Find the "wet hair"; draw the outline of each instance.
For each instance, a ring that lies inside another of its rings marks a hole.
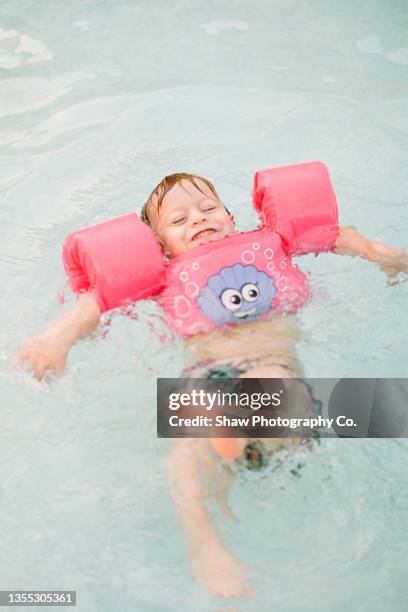
[[[197,180],[202,181],[210,190],[213,195],[219,200],[219,197],[212,183],[207,179],[198,175],[183,173],[176,173],[165,177],[164,177],[151,193],[142,208],[140,217],[143,222],[150,226],[151,224],[147,212],[148,205],[153,203],[153,197],[155,200],[154,204],[157,206],[157,211],[159,211],[165,196],[175,185],[180,184],[183,180],[187,180],[197,188],[204,195],[206,195],[203,190],[197,182]],[[229,210],[225,207],[226,211],[230,214]]]

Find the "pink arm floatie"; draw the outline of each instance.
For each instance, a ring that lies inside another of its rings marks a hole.
[[[161,250],[150,228],[140,221],[136,214],[130,214],[72,233],[65,240],[63,246],[63,262],[71,289],[76,293],[95,289],[99,306],[102,312],[112,309],[130,301],[152,297],[163,288],[165,269]]]
[[[300,255],[333,250],[338,233],[338,223],[337,202],[326,166],[319,161],[275,168],[256,173],[254,180],[253,197],[253,203],[259,215],[261,224],[281,235],[287,253],[291,255]]]

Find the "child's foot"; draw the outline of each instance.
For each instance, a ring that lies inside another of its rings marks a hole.
[[[194,571],[204,587],[214,595],[220,597],[240,597],[251,596],[256,594],[247,582],[246,572],[241,562],[230,554],[227,550],[218,544],[212,544],[204,545],[195,557],[193,564]]]

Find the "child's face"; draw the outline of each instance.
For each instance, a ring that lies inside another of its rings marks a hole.
[[[211,191],[205,183],[196,178],[202,192],[196,188],[194,184],[187,180],[175,185],[164,197],[159,210],[154,202],[149,206],[149,217],[152,228],[163,247],[165,255],[170,258],[184,253],[190,249],[208,242],[227,236],[235,231],[234,221],[222,204]]]

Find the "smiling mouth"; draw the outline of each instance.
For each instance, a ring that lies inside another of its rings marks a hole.
[[[234,313],[234,316],[241,319],[244,318],[246,318],[256,312],[256,310],[257,309],[253,308],[251,310],[244,312],[238,312]]]
[[[194,235],[191,241],[194,241],[198,239],[204,238],[213,234],[214,233],[216,233],[216,230],[212,228],[210,228],[200,231]]]

